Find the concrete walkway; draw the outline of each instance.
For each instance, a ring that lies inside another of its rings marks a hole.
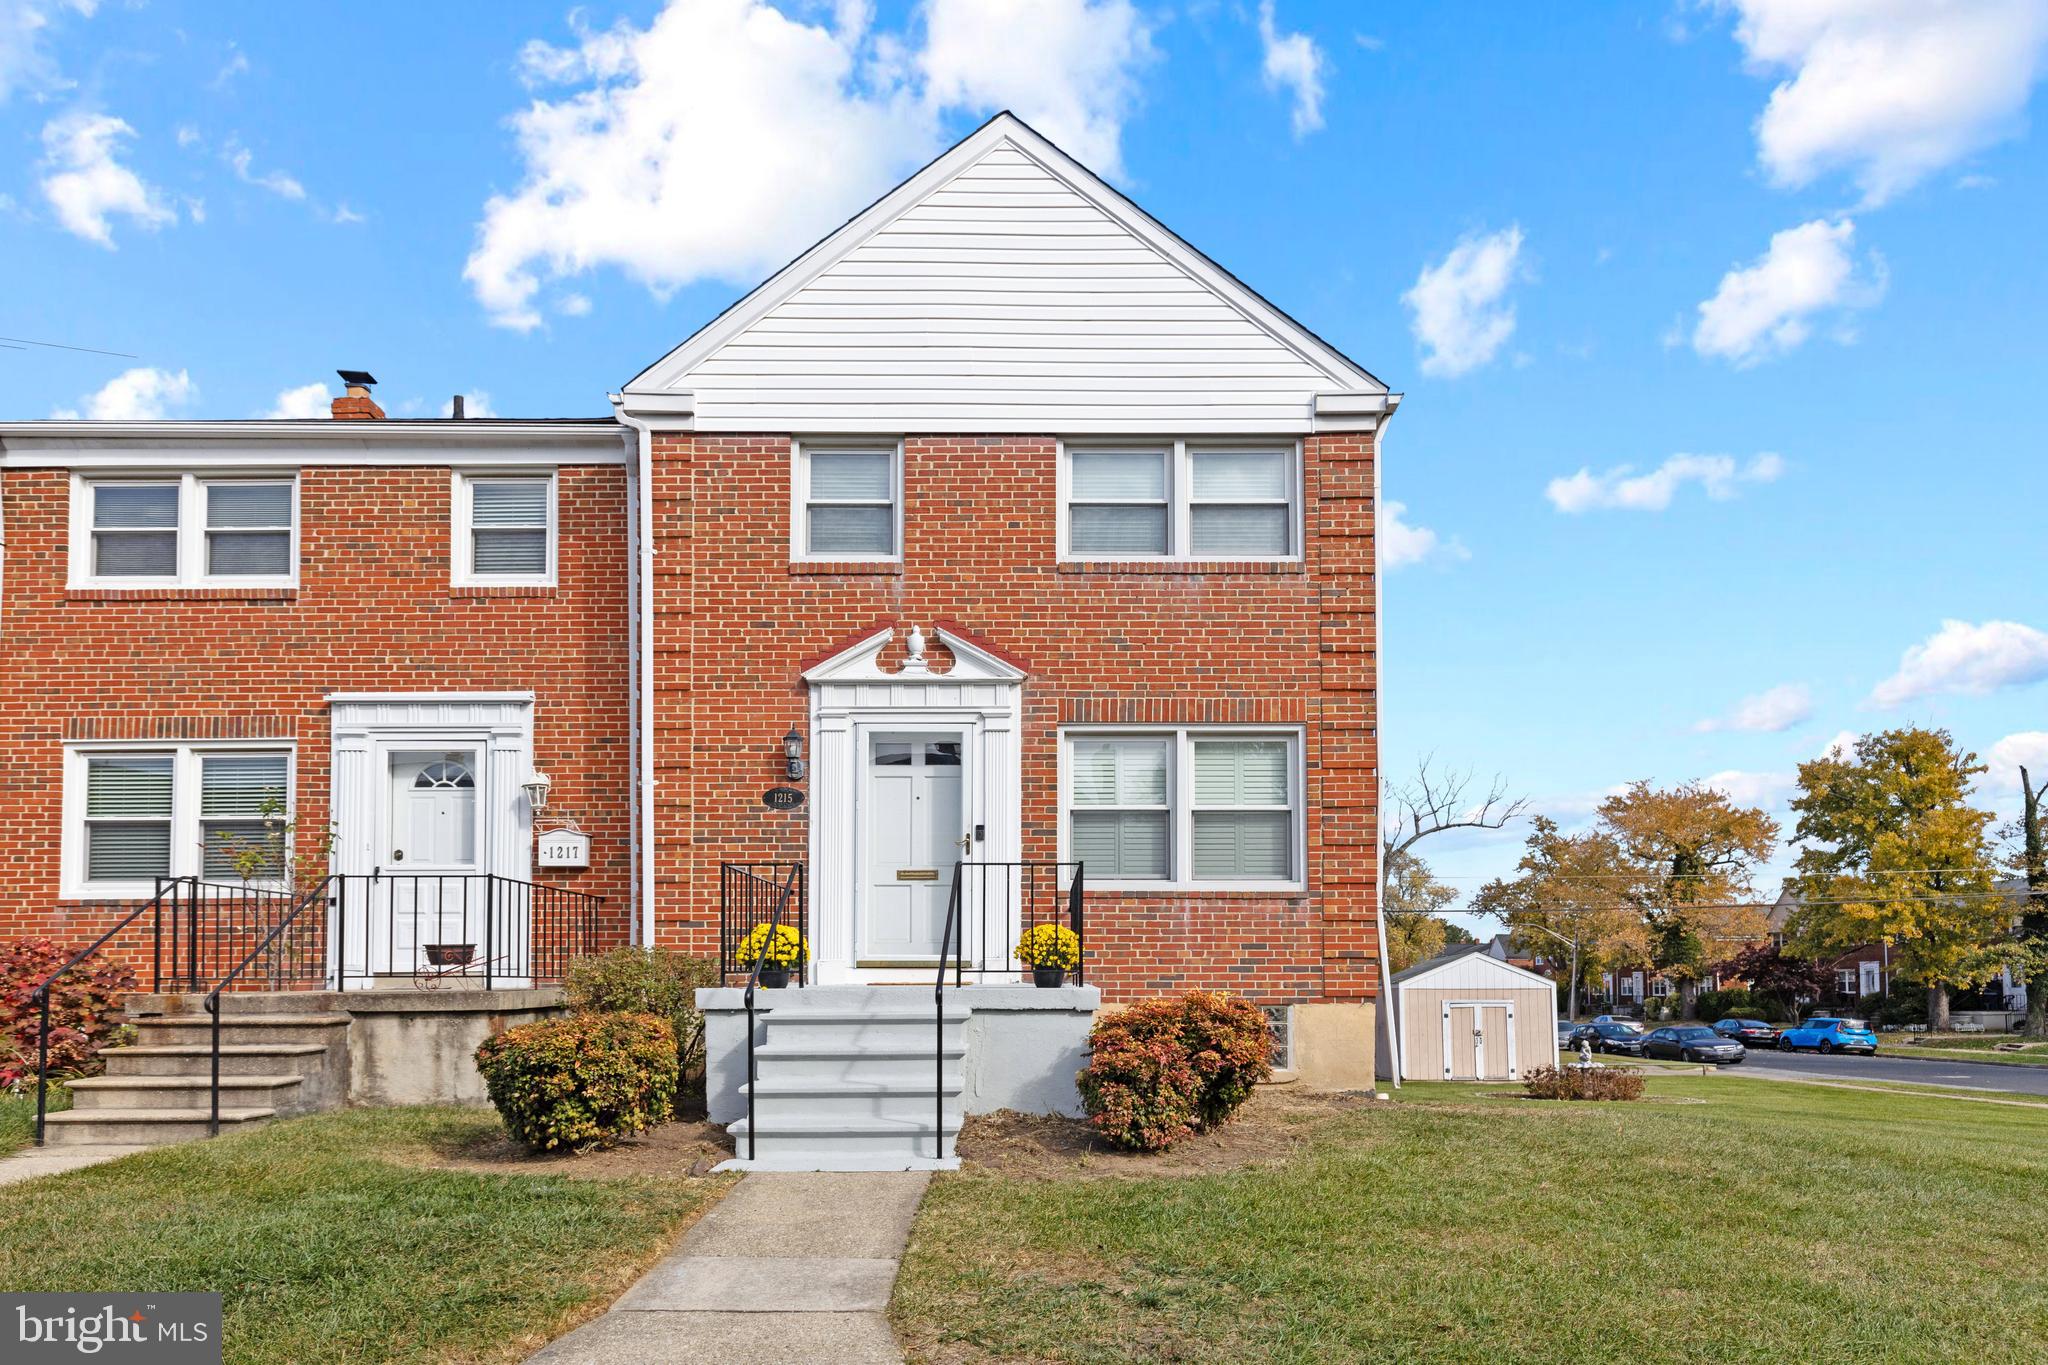
[[[691,1229],[678,1246],[619,1299],[606,1314],[559,1339],[528,1359],[534,1365],[651,1365],[656,1362],[715,1361],[723,1365],[793,1365],[798,1362],[829,1362],[833,1365],[901,1365],[903,1357],[884,1316],[912,1220],[929,1179],[929,1173],[756,1173],[749,1174]]]
[[[0,1186],[10,1185],[34,1178],[92,1166],[151,1148],[144,1146],[118,1145],[68,1145],[38,1148],[32,1146],[0,1159]]]

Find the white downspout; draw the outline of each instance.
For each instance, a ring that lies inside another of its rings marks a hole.
[[[1383,764],[1379,741],[1383,738],[1384,703],[1381,673],[1386,641],[1383,601],[1383,576],[1380,570],[1380,536],[1382,525],[1382,480],[1384,433],[1395,408],[1391,404],[1375,425],[1373,447],[1373,484],[1374,618],[1373,691],[1375,715],[1374,825],[1375,899],[1375,927],[1380,991],[1376,1017],[1382,1021],[1388,1043],[1390,1082],[1396,1090],[1400,1088],[1405,1057],[1390,970],[1384,914],[1384,841],[1382,832],[1384,787]],[[1374,1058],[1377,1066],[1377,1039]]]
[[[654,648],[652,482],[652,425],[627,413],[621,394],[610,395],[618,421],[637,433],[634,473],[629,485],[629,591],[632,596],[629,699],[632,761],[635,771],[630,827],[637,861],[633,901],[637,920],[635,941],[643,946],[654,946],[656,929],[654,788],[655,778],[652,709],[654,703],[653,672]]]

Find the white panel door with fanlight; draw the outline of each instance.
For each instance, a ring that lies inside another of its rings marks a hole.
[[[955,872],[967,838],[963,776],[963,736],[957,732],[925,733],[880,732],[870,735],[864,818],[865,850],[859,936],[861,966],[896,967],[938,960]]]
[[[483,953],[487,899],[481,880],[480,766],[476,749],[387,750],[386,838],[381,864],[385,871],[372,908],[373,942],[384,951],[373,954],[385,973],[414,973],[430,965],[428,945],[469,944]]]

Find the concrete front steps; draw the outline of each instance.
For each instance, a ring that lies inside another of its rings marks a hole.
[[[211,1019],[205,1013],[175,1013],[132,1016],[139,1042],[103,1052],[106,1074],[69,1082],[74,1108],[48,1115],[46,1140],[49,1146],[160,1145],[208,1137],[212,1088]],[[257,1014],[231,999],[221,1019],[221,1124],[223,1131],[272,1118],[340,1107],[347,1098],[349,1014],[298,1010]]]
[[[947,999],[942,1034],[930,998],[922,993],[814,988],[759,993],[756,1008],[765,1007],[764,1038],[755,1051],[757,1082],[741,1087],[742,1101],[751,1100],[752,1113],[728,1125],[738,1155],[719,1169],[782,1171],[884,1171],[956,1169],[969,1009],[953,995]]]

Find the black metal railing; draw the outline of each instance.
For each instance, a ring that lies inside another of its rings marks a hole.
[[[944,1157],[945,1033],[944,999],[949,964],[956,988],[964,985],[966,975],[1015,974],[1020,968],[1014,955],[1023,935],[1041,924],[1061,925],[1075,933],[1078,947],[1073,975],[1076,984],[1085,984],[1086,943],[1084,917],[1084,864],[1076,862],[956,862],[941,938],[935,988],[935,1156]],[[970,949],[966,941],[970,923],[977,927],[976,944]]]
[[[809,945],[807,870],[803,861],[786,862],[721,863],[720,926],[720,956],[721,982],[747,970],[741,963],[741,951],[752,933],[761,925],[769,922],[784,905],[786,888],[794,876],[793,904],[789,906],[795,929]],[[808,985],[808,952],[798,969],[798,985]]]
[[[748,1161],[755,1160],[758,1143],[758,1124],[756,1104],[757,1085],[755,998],[761,972],[781,927],[783,916],[797,895],[803,879],[803,866],[799,863],[792,865],[787,879],[782,885],[765,921],[766,931],[754,954],[745,990],[744,1001],[747,1023]],[[809,958],[809,940],[799,931],[799,971]]]
[[[125,912],[108,930],[32,988],[30,1002],[39,1012],[36,1143],[45,1141],[49,1072],[50,998],[55,982],[126,932],[132,940],[122,958],[147,970],[151,992],[206,991],[218,1041],[218,998],[227,991],[346,988],[349,983],[394,978],[429,987],[454,978],[490,989],[506,979],[537,986],[561,981],[571,960],[600,950],[602,896],[490,874],[332,874],[299,891],[205,881],[196,877],[159,878],[154,895]],[[219,1092],[216,1053],[212,1105],[217,1116]]]

